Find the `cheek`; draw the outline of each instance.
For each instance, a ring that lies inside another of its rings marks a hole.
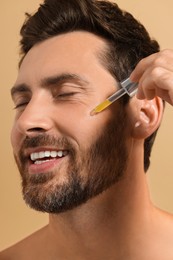
[[[15,124],[14,124],[11,130],[10,140],[11,140],[12,147],[14,152],[16,152],[19,148],[21,140],[22,139],[20,134],[17,130]]]
[[[97,115],[93,116],[90,115],[90,110],[86,112],[80,110],[76,111],[73,110],[61,119],[59,122],[61,122],[57,128],[60,127],[61,129],[61,133],[73,139],[78,145],[78,146],[84,148],[82,149],[87,149],[102,133],[103,129],[112,116],[112,114],[109,110],[105,110],[105,111]]]

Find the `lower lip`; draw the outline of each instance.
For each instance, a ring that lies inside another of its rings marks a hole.
[[[32,174],[46,173],[47,172],[53,170],[53,168],[54,168],[60,164],[65,157],[63,157],[61,158],[51,159],[51,160],[44,162],[41,164],[35,164],[33,163],[29,165],[29,173]]]

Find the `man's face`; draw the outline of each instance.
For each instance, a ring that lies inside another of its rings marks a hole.
[[[99,194],[117,182],[122,177],[126,167],[127,156],[126,141],[126,114],[117,102],[110,108],[95,116],[89,115],[92,109],[116,90],[116,82],[99,60],[99,54],[105,49],[106,45],[104,41],[93,34],[82,32],[73,32],[52,38],[33,47],[23,60],[16,83],[12,91],[12,95],[16,108],[16,115],[11,137],[14,154],[22,179],[24,200],[32,207],[38,210],[54,213],[62,212],[73,208],[85,202],[89,199]]]

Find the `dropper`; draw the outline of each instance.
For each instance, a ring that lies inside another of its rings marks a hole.
[[[131,82],[130,78],[128,78],[121,82],[120,81],[120,86],[121,88],[112,95],[107,98],[107,99],[98,105],[92,110],[90,114],[93,115],[99,113],[105,109],[118,99],[124,95],[127,94],[131,97],[134,96],[137,91],[137,89],[138,83],[134,82]]]

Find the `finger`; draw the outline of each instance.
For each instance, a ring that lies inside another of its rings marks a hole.
[[[147,99],[151,99],[155,97],[153,96],[158,96],[172,105],[173,103],[173,73],[162,68],[155,68],[154,70],[149,72],[149,71],[144,73],[140,80],[138,85],[138,89],[137,98],[142,99],[146,98]]]
[[[162,101],[163,100],[170,104],[171,105],[173,105],[173,95],[171,98],[171,93],[170,95],[169,91],[161,89],[157,89],[157,95],[158,97],[162,97]]]
[[[134,82],[139,82],[139,81],[143,74],[149,66],[150,64],[150,67],[153,62],[155,58],[155,54],[152,55],[148,56],[147,58],[143,58],[137,65],[133,71],[130,76],[131,81]]]
[[[142,87],[138,87],[137,94],[136,92],[136,97],[141,100],[144,99],[145,99],[145,95],[143,91]]]
[[[143,100],[141,99],[146,99],[150,100],[154,98],[156,95],[156,93],[154,89],[150,90],[152,89],[145,90],[144,88],[144,91],[140,89],[137,93],[136,96],[138,99]]]
[[[130,79],[135,82],[138,82],[142,76],[145,71],[149,68],[152,69],[150,68],[162,67],[172,72],[173,72],[173,50],[164,50],[157,53],[155,53],[141,60],[136,67],[130,76]]]

